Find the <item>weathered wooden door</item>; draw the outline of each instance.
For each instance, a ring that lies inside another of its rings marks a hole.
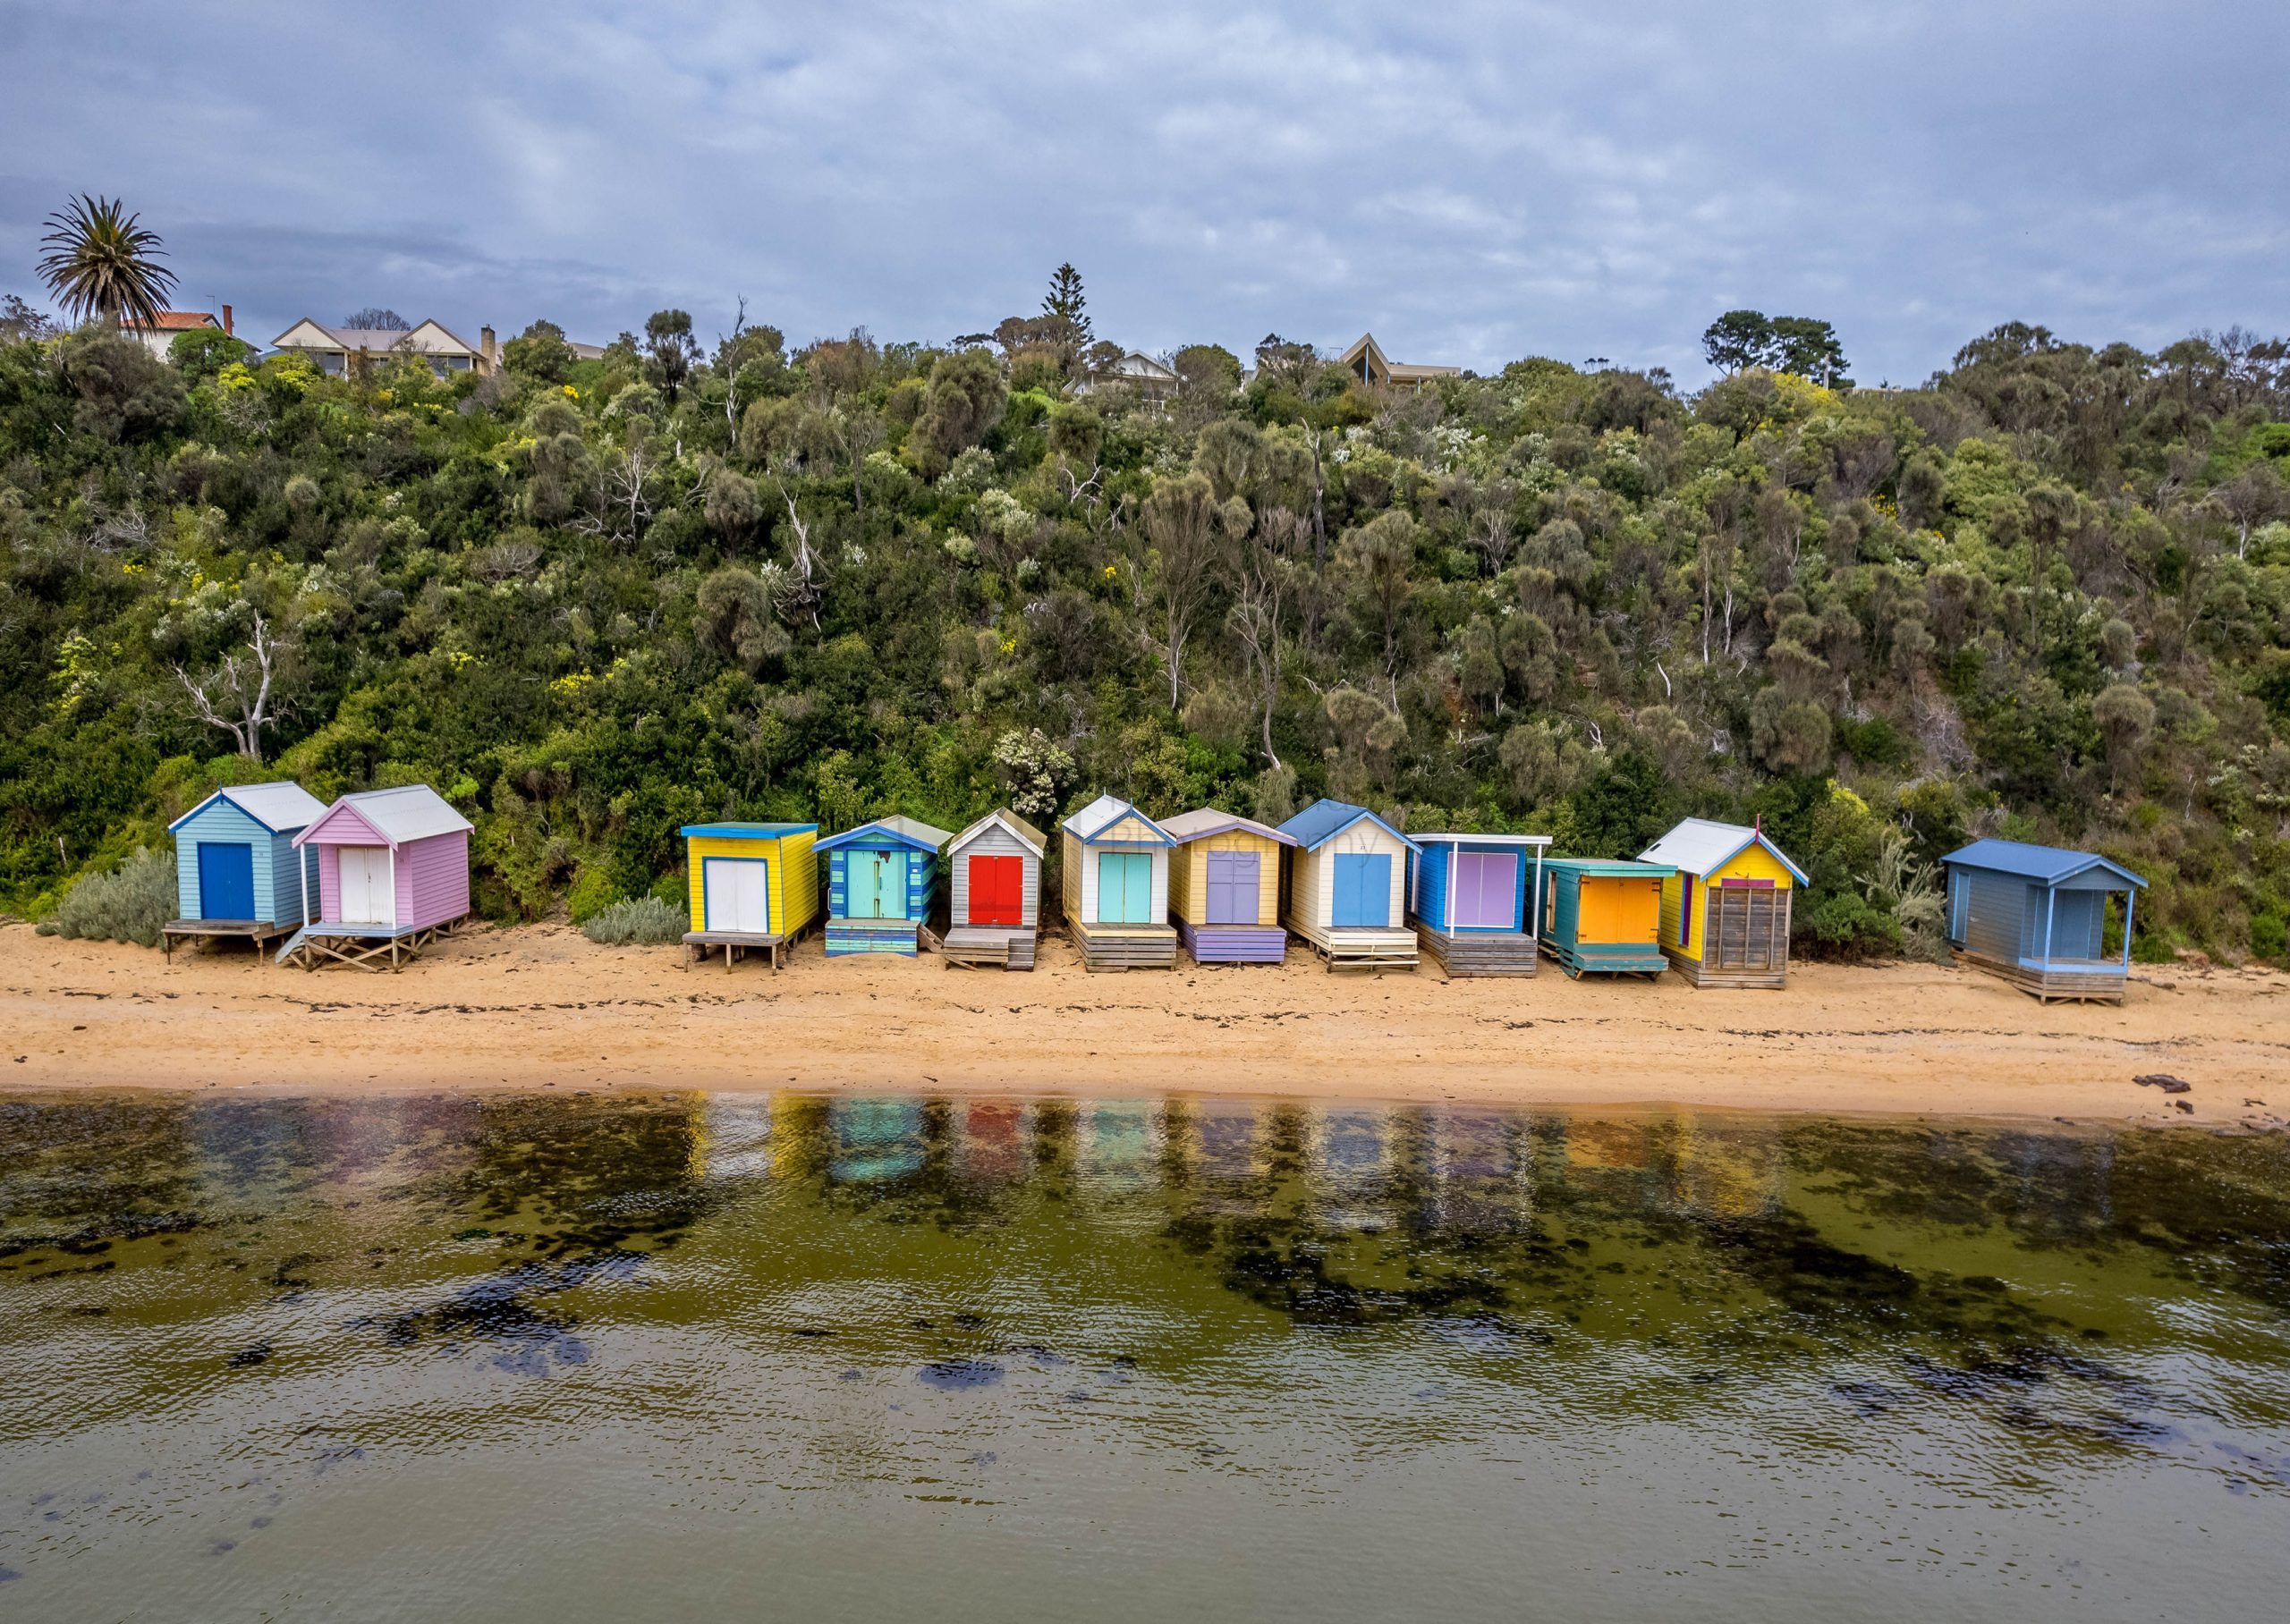
[[[1212,851],[1206,853],[1206,924],[1253,926],[1259,923],[1260,897],[1260,854],[1255,852]]]
[[[708,858],[702,862],[706,928],[711,932],[754,935],[769,935],[768,865],[764,859]]]
[[[341,922],[394,926],[394,901],[389,850],[381,847],[343,846],[337,849],[337,870]]]
[[[1023,884],[1023,859],[1015,856],[974,855],[968,859],[967,923],[980,926],[1019,926],[1022,925]]]
[[[1712,969],[1769,970],[1785,965],[1788,923],[1785,893],[1770,885],[1747,885],[1722,882],[1706,891],[1706,918],[1703,962]]]
[[[1391,857],[1387,853],[1336,853],[1334,858],[1331,925],[1336,927],[1382,928],[1390,925],[1390,892]]]
[[[1146,853],[1107,851],[1098,853],[1097,924],[1152,924],[1150,900],[1151,857]]]

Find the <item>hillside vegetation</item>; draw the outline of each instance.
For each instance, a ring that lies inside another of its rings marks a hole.
[[[2277,474],[2290,449],[2285,349],[2228,334],[2148,354],[2010,325],[1972,342],[1923,389],[1879,392],[1751,368],[1683,400],[1664,377],[1531,359],[1397,399],[1375,395],[1303,347],[1271,342],[1245,388],[1234,356],[1200,345],[1175,358],[1186,387],[1166,408],[1073,382],[1107,358],[1084,343],[1071,306],[952,351],[850,337],[793,351],[768,327],[702,347],[676,312],[584,362],[544,323],[509,344],[504,374],[439,380],[417,361],[384,359],[336,379],[285,358],[253,366],[221,334],[185,335],[171,365],[95,329],[0,343],[0,904],[42,915],[76,875],[114,867],[217,783],[292,775],[317,793],[430,781],[475,821],[479,907],[503,919],[681,895],[679,824],[729,816],[817,818],[832,829],[895,810],[954,827],[1000,803],[1042,821],[1107,788],[1161,815],[1209,801],[1273,820],[1323,793],[1365,802],[1412,826],[1543,830],[1572,853],[1628,855],[1684,813],[1763,820],[1816,880],[1796,918],[1807,948],[1853,955],[1930,949],[1932,859],[1977,833],[2092,845],[2150,875],[2136,948],[2280,957],[2290,895],[2290,546]]]

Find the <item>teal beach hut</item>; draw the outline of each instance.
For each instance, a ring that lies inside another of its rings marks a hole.
[[[818,842],[814,850],[825,859],[827,903],[825,950],[829,958],[865,953],[891,953],[912,957],[919,952],[920,935],[928,927],[939,893],[938,863],[951,833],[908,817],[892,816]]]
[[[1635,974],[1657,977],[1669,966],[1658,939],[1662,889],[1677,873],[1674,866],[1641,861],[1553,859],[1544,862],[1540,947],[1573,978],[1587,974]]]
[[[175,842],[179,916],[163,926],[162,943],[170,955],[174,940],[236,937],[259,943],[292,933],[310,917],[307,896],[302,856],[293,838],[326,813],[326,805],[292,782],[228,787],[211,795],[168,825]]]

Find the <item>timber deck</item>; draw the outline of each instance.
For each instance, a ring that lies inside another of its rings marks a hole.
[[[968,926],[950,927],[937,943],[937,950],[951,968],[997,968],[1008,970],[1031,970],[1035,964],[1037,933],[1030,928]]]
[[[829,919],[824,929],[824,952],[828,958],[872,953],[884,953],[912,957],[920,952],[922,932],[918,923],[909,919]]]
[[[774,971],[783,967],[800,934],[700,931],[686,933],[682,939],[686,953],[686,967],[704,963],[711,952],[721,950],[727,971],[745,954],[751,952],[764,954]]]
[[[1641,975],[1652,980],[1670,967],[1667,958],[1656,944],[1600,943],[1574,945],[1558,943],[1547,937],[1540,939],[1540,952],[1555,960],[1569,977],[1579,979],[1584,975]]]
[[[1505,930],[1444,932],[1418,919],[1412,923],[1423,952],[1450,977],[1531,977],[1536,973],[1539,955],[1536,939],[1522,932]]]
[[[1751,968],[1718,968],[1666,945],[1662,950],[1670,965],[1691,985],[1698,988],[1785,989],[1787,974],[1786,960],[1776,966]]]
[[[247,920],[204,920],[175,919],[165,924],[161,930],[163,955],[171,960],[173,947],[178,940],[189,942],[236,939],[251,941],[259,957],[264,943],[291,935],[300,927],[267,921]]]
[[[1068,920],[1068,929],[1088,970],[1094,972],[1124,971],[1134,968],[1174,968],[1177,960],[1178,934],[1166,925],[1089,926]]]
[[[362,922],[316,921],[301,926],[277,951],[276,964],[294,964],[307,971],[336,963],[376,973],[385,970],[394,972],[419,957],[423,948],[453,930],[459,918],[425,926],[391,926]]]
[[[1420,945],[1414,930],[1403,928],[1336,927],[1326,929],[1310,926],[1292,916],[1285,927],[1319,954],[1330,971],[1363,970],[1378,973],[1389,969],[1414,970],[1420,964]]]
[[[1286,929],[1278,926],[1196,926],[1181,918],[1175,927],[1185,951],[1196,963],[1282,963],[1285,957],[1287,939]]]
[[[2046,968],[2011,963],[1960,948],[1954,950],[1954,958],[1970,967],[1999,978],[2042,1002],[2091,1002],[2121,1003],[2126,994],[2127,975],[2116,961],[2091,961],[2089,968],[2062,968],[2057,961]]]

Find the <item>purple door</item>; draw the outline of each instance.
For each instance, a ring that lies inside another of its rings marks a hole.
[[[1507,929],[1515,927],[1516,855],[1505,852],[1458,851],[1455,859],[1454,909],[1454,926]]]
[[[1259,923],[1259,853],[1250,852],[1211,851],[1206,854],[1206,924],[1253,926]]]

